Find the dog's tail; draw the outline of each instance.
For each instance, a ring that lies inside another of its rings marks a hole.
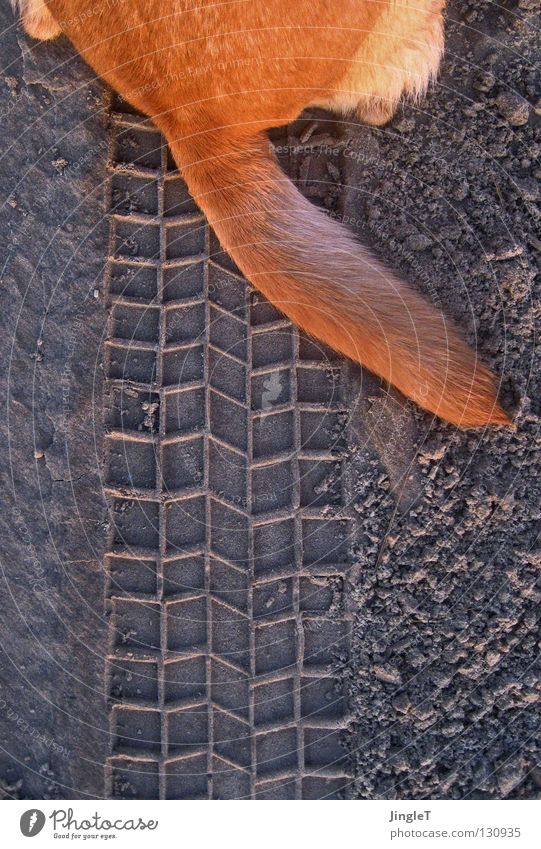
[[[223,247],[228,251],[244,274],[272,303],[307,333],[377,374],[427,410],[461,427],[510,423],[497,401],[494,378],[442,314],[378,261],[340,225],[306,201],[278,166],[266,135],[259,134],[247,140],[220,133],[180,139],[168,128],[172,151],[193,196],[207,216]]]

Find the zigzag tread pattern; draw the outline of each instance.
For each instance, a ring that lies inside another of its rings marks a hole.
[[[112,98],[109,185],[110,245],[105,284],[108,306],[108,328],[105,343],[106,425],[104,480],[110,515],[108,548],[105,560],[110,637],[105,679],[110,708],[110,754],[106,766],[106,795],[110,798],[171,799],[316,799],[340,797],[350,780],[343,736],[348,714],[340,671],[349,653],[349,624],[345,595],[350,554],[350,523],[341,487],[344,450],[341,425],[345,415],[340,363],[308,341],[246,282],[219,245],[190,197],[159,132],[118,98]]]

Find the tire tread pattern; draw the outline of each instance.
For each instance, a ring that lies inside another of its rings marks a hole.
[[[336,422],[344,415],[342,366],[326,357],[247,284],[220,246],[192,201],[164,143],[152,125],[115,97],[111,106],[110,205],[111,239],[105,279],[109,314],[105,353],[107,434],[104,472],[110,519],[106,567],[110,641],[106,675],[110,712],[111,751],[106,766],[106,793],[110,798],[173,799],[316,799],[340,796],[349,779],[342,737],[347,718],[341,669],[349,651],[349,619],[345,606],[351,525],[341,489],[344,456],[336,447]]]

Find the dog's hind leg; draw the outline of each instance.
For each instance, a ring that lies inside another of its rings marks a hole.
[[[48,8],[44,0],[15,0],[14,6],[20,9],[21,18],[25,31],[33,38],[41,40],[49,40],[55,38],[60,35],[61,29]]]
[[[338,84],[336,93],[331,100],[316,104],[350,115],[356,113],[359,118],[368,124],[381,125],[390,120],[403,96],[417,99],[423,95],[431,79],[436,77],[443,50],[444,41],[442,12],[445,0],[403,0],[399,5],[394,3],[383,11],[374,29],[364,41],[346,75]]]

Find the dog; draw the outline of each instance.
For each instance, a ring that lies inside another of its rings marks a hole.
[[[316,106],[378,126],[388,122],[404,95],[419,99],[437,74],[444,46],[443,0],[181,0],[15,0],[28,35],[47,40],[64,33],[97,74],[136,108],[151,117],[164,134],[191,193],[220,240],[248,280],[304,331],[380,376],[426,410],[462,428],[511,422],[496,398],[495,378],[446,318],[353,238],[340,224],[306,201],[277,165],[266,131],[290,123],[305,107]]]

